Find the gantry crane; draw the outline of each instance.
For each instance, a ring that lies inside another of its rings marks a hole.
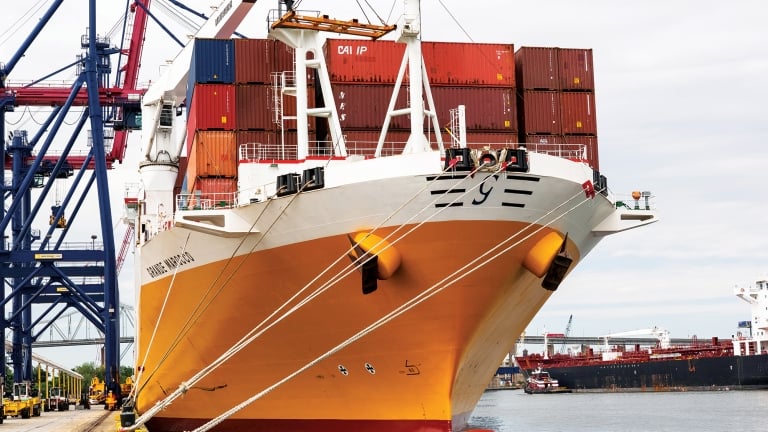
[[[137,117],[142,90],[137,88],[139,66],[147,19],[145,9],[126,1],[126,9],[130,14],[124,30],[130,33],[128,47],[113,48],[108,39],[96,35],[96,0],[89,0],[88,33],[81,38],[82,56],[57,72],[73,67],[78,71],[72,87],[53,87],[41,85],[51,74],[23,86],[13,86],[7,80],[17,64],[64,1],[54,0],[19,48],[5,64],[0,63],[0,136],[6,137],[5,114],[20,106],[51,106],[54,110],[37,132],[31,135],[25,130],[10,131],[6,145],[0,147],[2,176],[12,180],[3,184],[4,205],[0,212],[0,228],[5,236],[0,249],[0,276],[9,293],[4,289],[0,295],[0,306],[12,305],[12,312],[0,318],[4,327],[13,329],[12,358],[15,381],[31,381],[32,361],[31,344],[48,327],[34,328],[46,318],[49,324],[70,308],[79,311],[105,335],[104,357],[107,387],[119,395],[119,298],[117,282],[117,263],[122,261],[116,256],[107,175],[113,161],[122,161],[128,131],[140,127]],[[79,242],[68,239],[68,234],[88,194],[95,195],[99,208],[98,215],[102,241],[97,245],[93,235],[91,241]],[[52,206],[46,233],[34,227],[37,215],[47,210],[43,204],[54,190],[57,182],[70,179],[72,184],[65,197]],[[85,107],[82,115],[68,137],[63,129],[64,117],[74,105]],[[79,156],[74,150],[85,124],[90,124],[89,151]],[[117,73],[114,86],[109,84],[113,55],[127,60]],[[31,305],[44,305],[45,311],[33,321]],[[65,141],[65,147],[57,152],[50,151],[55,140]],[[104,144],[113,129],[115,133],[111,150]],[[5,356],[2,356],[0,373],[5,374]],[[5,346],[5,332],[0,332],[0,346]],[[121,253],[123,257],[126,249],[124,241]]]

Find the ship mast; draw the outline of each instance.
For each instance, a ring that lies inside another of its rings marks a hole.
[[[398,115],[410,115],[410,123],[411,133],[402,153],[417,153],[431,151],[430,144],[424,133],[424,116],[429,116],[432,121],[440,152],[444,150],[438,121],[436,116],[428,78],[424,64],[422,54],[420,34],[421,25],[420,0],[404,0],[404,13],[397,27],[397,41],[406,45],[404,57],[398,75],[393,93],[377,147],[375,155],[380,157],[391,117]],[[406,66],[408,74],[410,107],[404,109],[394,110],[394,105],[406,72]],[[430,110],[425,109],[424,102],[425,95]]]

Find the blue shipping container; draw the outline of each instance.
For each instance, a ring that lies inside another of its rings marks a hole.
[[[193,88],[195,83],[213,83],[230,84],[234,83],[235,75],[235,60],[234,41],[231,39],[195,39],[188,79],[188,86]]]

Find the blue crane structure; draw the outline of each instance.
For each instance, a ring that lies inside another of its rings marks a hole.
[[[74,62],[27,85],[14,87],[6,79],[62,4],[64,0],[54,0],[16,52],[4,63],[0,63],[0,137],[8,140],[0,148],[0,170],[4,181],[2,187],[4,204],[0,211],[0,230],[4,235],[0,250],[0,276],[5,287],[0,292],[0,304],[4,313],[0,320],[4,329],[12,329],[11,360],[15,382],[32,381],[32,344],[46,329],[45,322],[52,322],[66,311],[74,309],[84,316],[104,334],[105,383],[108,389],[120,395],[119,358],[120,350],[118,268],[132,238],[128,232],[118,257],[116,252],[107,172],[114,161],[123,161],[128,131],[140,128],[140,98],[143,90],[137,89],[137,80],[150,0],[143,0],[142,8],[126,0],[126,18],[123,23],[124,42],[129,46],[112,47],[108,39],[97,36],[96,0],[89,0],[88,31],[80,40],[84,54]],[[51,105],[53,111],[34,135],[25,130],[6,131],[6,113],[14,111],[17,106]],[[89,195],[98,199],[98,217],[102,242],[96,244],[94,234],[88,242],[69,241],[68,235]],[[47,209],[43,202],[51,196],[57,181],[65,181],[73,183],[64,198],[51,207],[46,232],[32,226]],[[43,80],[72,67],[77,68],[77,77],[71,87],[54,87],[39,85]],[[77,154],[74,148],[86,125],[90,126],[89,149],[86,155]],[[75,106],[83,107],[82,114],[70,132],[63,128],[66,114]],[[112,57],[118,57],[116,79],[111,87]],[[4,354],[0,359],[0,374],[5,378],[6,358]],[[62,150],[52,151],[54,140],[65,143]],[[106,144],[105,132],[109,132],[113,143],[110,149]],[[0,346],[5,347],[5,330],[0,335]],[[33,318],[33,305],[43,312]]]

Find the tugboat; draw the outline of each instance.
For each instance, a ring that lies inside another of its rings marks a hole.
[[[551,377],[548,371],[543,370],[540,366],[532,371],[526,380],[526,384],[523,391],[528,394],[549,393],[560,393],[569,392],[569,390],[565,388],[560,388],[558,380]]]

